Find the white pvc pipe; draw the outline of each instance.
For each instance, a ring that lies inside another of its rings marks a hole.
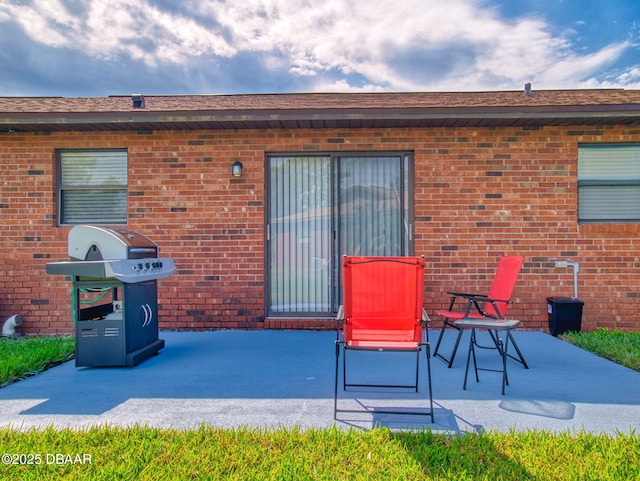
[[[579,266],[579,262],[567,262],[567,264],[572,266],[573,270],[574,284],[574,298],[578,298],[578,278]]]
[[[3,325],[2,332],[2,336],[7,337],[14,337],[17,335],[15,329],[17,327],[22,325],[22,317],[19,315],[13,315],[5,321]]]

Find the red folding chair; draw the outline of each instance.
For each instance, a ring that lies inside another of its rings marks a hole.
[[[431,379],[430,354],[426,324],[428,318],[423,308],[425,260],[421,257],[353,257],[345,256],[342,261],[343,275],[343,303],[338,314],[339,321],[336,344],[336,354],[334,404],[334,419],[338,412],[370,412],[390,414],[418,414],[429,415],[434,422]],[[419,366],[419,353],[424,349],[426,355],[429,403],[429,410],[405,411],[378,409],[373,410],[338,409],[338,389],[340,346],[344,349],[343,366],[343,390],[354,387],[410,388],[418,392]],[[415,380],[412,384],[376,384],[347,382],[347,353],[350,349],[354,351],[397,352],[416,353]]]
[[[511,297],[524,260],[524,256],[505,256],[500,259],[490,290],[487,295],[472,294],[450,291],[451,298],[448,310],[437,310],[436,313],[443,318],[443,324],[433,354],[448,363],[448,367],[452,366],[464,328],[471,327],[473,322],[462,323],[462,320],[476,320],[475,325],[484,326],[491,332],[491,326],[507,325],[503,322],[496,322],[500,320],[504,321],[508,306],[511,302]],[[439,352],[442,339],[447,326],[459,331],[452,351],[448,359]],[[517,353],[518,358],[508,355],[528,368],[527,364],[509,329],[508,337]],[[458,297],[463,300],[464,308],[460,310],[454,310]]]

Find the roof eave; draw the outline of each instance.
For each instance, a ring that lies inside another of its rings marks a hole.
[[[0,131],[61,130],[103,130],[129,130],[148,129],[203,128],[198,126],[221,128],[266,128],[300,126],[316,126],[345,125],[360,126],[364,125],[399,126],[414,124],[453,125],[457,126],[476,125],[480,122],[497,125],[518,123],[528,125],[596,123],[627,123],[640,122],[640,105],[616,105],[594,108],[574,107],[528,109],[516,108],[476,108],[458,109],[444,108],[422,109],[344,109],[228,111],[146,111],[61,113],[57,112],[35,113],[0,113]]]

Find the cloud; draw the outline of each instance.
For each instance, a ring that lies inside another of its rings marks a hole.
[[[486,2],[467,0],[404,0],[400,2],[377,0],[328,0],[321,2],[306,0],[194,0],[183,2],[164,0],[34,0],[0,4],[0,24],[18,26],[33,51],[59,58],[68,65],[85,63],[108,72],[116,85],[120,77],[112,71],[118,67],[130,74],[139,71],[142,78],[172,79],[171,88],[187,91],[235,91],[332,90],[490,90],[520,88],[524,82],[533,81],[537,88],[570,87],[586,82],[598,82],[596,73],[622,56],[632,45],[627,42],[618,42],[587,53],[579,53],[567,38],[553,34],[547,23],[539,18],[523,17],[509,20],[501,17]],[[617,82],[637,82],[631,71],[618,77]],[[0,33],[0,40],[3,44],[9,41],[5,34]],[[122,83],[129,85],[133,80],[125,79]]]
[[[184,58],[208,54],[223,57],[231,56],[237,52],[218,31],[200,23],[197,18],[190,18],[179,14],[161,10],[150,1],[142,0],[112,0],[108,2],[97,0],[87,0],[84,9],[70,9],[76,2],[65,2],[61,0],[36,0],[27,4],[9,4],[0,7],[0,14],[17,22],[32,40],[49,47],[73,49],[80,49],[88,55],[99,59],[112,60],[122,56],[141,61],[152,66],[162,62],[181,63]]]
[[[640,87],[640,65],[638,65],[625,72],[619,75],[617,80],[623,83],[632,83]]]
[[[557,58],[555,63],[547,68],[544,72],[545,80],[550,83],[562,84],[568,80],[574,82],[578,82],[594,73],[603,67],[616,61],[630,45],[628,41],[620,43],[609,45],[594,53],[582,55],[577,55],[573,53],[568,53]]]
[[[638,64],[621,72],[611,74],[603,79],[591,77],[579,83],[579,88],[613,88],[640,89],[640,64]]]

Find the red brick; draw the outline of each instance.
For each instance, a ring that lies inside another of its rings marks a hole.
[[[447,289],[487,291],[499,256],[507,254],[524,254],[527,260],[514,294],[510,315],[522,319],[525,329],[546,329],[546,296],[573,294],[572,270],[554,268],[554,260],[580,261],[579,296],[585,301],[583,324],[586,330],[600,326],[640,331],[640,298],[636,275],[640,264],[640,224],[577,224],[577,151],[579,142],[640,142],[640,132],[632,127],[573,127],[521,128],[341,129],[254,131],[167,131],[141,135],[125,132],[56,132],[46,135],[0,133],[0,144],[6,164],[0,182],[0,317],[21,313],[25,331],[32,333],[73,332],[70,310],[70,283],[60,276],[48,276],[44,270],[47,261],[66,258],[67,229],[55,226],[55,149],[128,147],[129,155],[129,228],[144,233],[159,244],[162,255],[174,258],[179,271],[173,277],[159,281],[160,326],[167,329],[270,328],[332,329],[335,321],[323,319],[265,319],[264,284],[265,152],[412,150],[415,162],[415,253],[426,256],[428,267],[425,300],[428,313],[447,306]],[[243,178],[230,179],[230,166],[236,159],[244,163]],[[199,309],[203,315],[188,314]]]

